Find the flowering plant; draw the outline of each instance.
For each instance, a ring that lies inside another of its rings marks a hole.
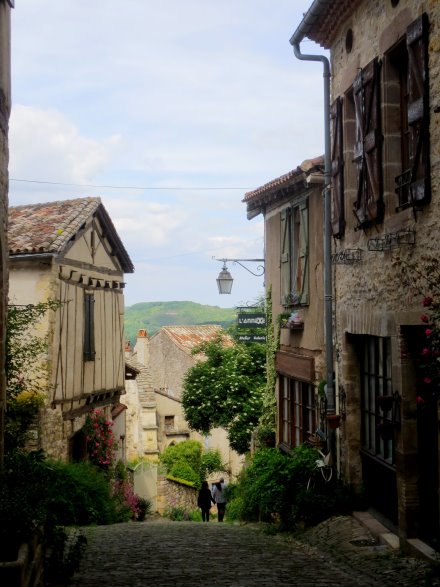
[[[107,420],[102,410],[92,410],[88,415],[85,423],[83,427],[83,431],[85,435],[87,444],[87,448],[90,461],[101,467],[107,467],[113,464],[116,448],[112,428],[114,422]]]
[[[424,330],[424,344],[420,354],[420,367],[422,371],[421,383],[421,388],[416,400],[419,405],[423,405],[430,398],[437,400],[439,398],[440,380],[440,303],[430,296],[425,296],[422,302],[425,311],[420,318],[422,322],[426,327]]]
[[[117,510],[121,521],[125,521],[127,515],[133,519],[137,519],[141,513],[141,506],[139,498],[134,492],[132,485],[126,480],[117,479],[113,481],[112,494],[116,501],[117,505]]]

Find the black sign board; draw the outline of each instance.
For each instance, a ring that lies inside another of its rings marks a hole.
[[[237,316],[237,324],[239,328],[266,328],[266,317],[265,313],[239,313]]]
[[[252,343],[265,343],[266,341],[266,335],[251,334],[245,335],[247,334],[238,335],[238,337],[237,338],[239,342]]]

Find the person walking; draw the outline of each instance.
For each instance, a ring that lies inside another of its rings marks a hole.
[[[209,486],[207,481],[203,481],[200,489],[198,495],[198,507],[200,507],[202,516],[202,521],[209,522],[211,504],[215,502],[210,490]]]
[[[213,484],[213,489],[212,494],[216,504],[217,504],[218,516],[218,522],[223,522],[224,517],[227,503],[226,492],[227,486],[224,481],[224,478],[220,478],[219,482]]]

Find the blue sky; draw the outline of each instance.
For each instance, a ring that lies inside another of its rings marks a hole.
[[[147,301],[186,300],[227,307],[249,303],[263,292],[263,279],[252,276],[239,266],[229,266],[235,280],[231,296],[219,296],[215,281],[222,264],[211,258],[259,258],[263,256],[263,224],[261,216],[248,222],[243,197],[249,191],[295,168],[304,160],[323,153],[322,65],[297,60],[288,41],[312,0],[224,0],[217,2],[202,0],[164,0],[160,3],[149,0],[61,0],[19,0],[12,12],[12,87],[13,107],[10,124],[10,205],[100,195],[135,266],[135,274],[127,276],[126,305]],[[304,52],[322,52],[308,40],[302,46]]]

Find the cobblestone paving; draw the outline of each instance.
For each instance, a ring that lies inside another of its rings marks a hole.
[[[318,587],[331,585],[350,586],[410,586],[435,584],[425,582],[427,566],[412,560],[402,565],[402,557],[396,557],[384,549],[354,546],[348,539],[354,537],[369,544],[365,531],[353,527],[352,519],[348,517],[336,524],[340,533],[345,533],[345,539],[340,536],[340,542],[329,539],[328,528],[321,527],[308,537],[309,543],[292,539],[283,535],[269,535],[254,527],[218,523],[172,522],[160,520],[87,528],[88,545],[79,570],[69,585],[79,587],[96,587],[104,584],[109,587],[186,587],[213,586],[234,587],[283,586]]]

